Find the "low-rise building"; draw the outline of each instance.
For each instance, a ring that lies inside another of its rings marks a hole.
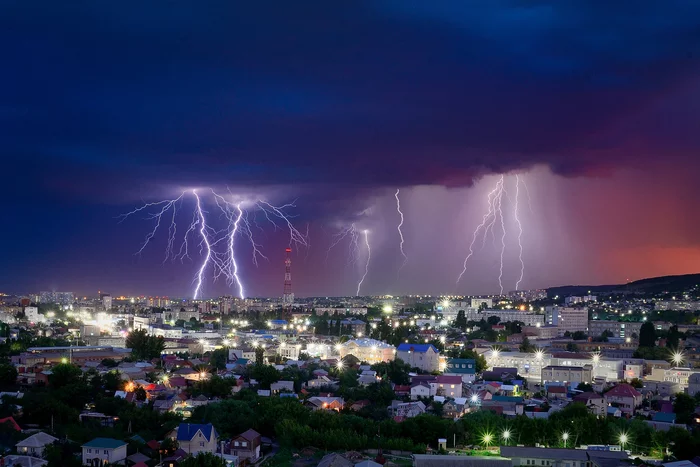
[[[447,360],[444,375],[455,376],[460,376],[464,383],[470,383],[474,382],[476,374],[476,365],[474,359],[463,359],[451,358]]]
[[[568,383],[574,386],[578,385],[580,383],[590,383],[593,377],[592,375],[593,367],[590,365],[586,365],[582,367],[558,366],[551,365],[542,369],[542,379],[544,383],[549,382],[559,382]]]
[[[410,418],[423,414],[426,410],[426,406],[422,401],[410,402],[392,401],[392,404],[388,408],[389,415],[393,417],[399,417],[403,419]]]
[[[461,376],[440,375],[436,377],[437,390],[435,395],[438,395],[453,398],[462,398],[462,380]]]
[[[246,460],[250,463],[255,463],[260,457],[260,449],[262,442],[262,438],[260,434],[254,430],[250,429],[239,435],[233,439],[231,445],[234,455]]]
[[[109,438],[96,438],[82,446],[82,464],[88,466],[110,464],[119,464],[125,462],[127,455],[127,442]]]
[[[217,432],[211,423],[207,424],[203,424],[181,423],[176,430],[171,433],[170,437],[177,440],[180,448],[189,454],[195,455],[201,452],[208,452],[212,453],[216,451],[218,440]]]
[[[352,355],[359,359],[362,362],[373,363],[393,361],[396,351],[394,347],[382,341],[366,338],[359,339],[349,340],[340,346],[339,351],[341,358]]]
[[[633,415],[637,407],[641,406],[642,400],[642,395],[638,391],[628,384],[619,384],[604,394],[604,397],[606,404],[618,408],[623,413],[627,415]]]
[[[396,358],[402,360],[412,368],[416,368],[428,372],[439,371],[439,352],[437,348],[431,344],[414,344],[402,343],[397,349]]]
[[[39,432],[17,443],[16,447],[18,454],[24,454],[35,457],[43,457],[45,447],[59,440],[56,438],[43,432]]]
[[[500,446],[501,456],[511,459],[512,467],[531,466],[572,467],[587,467],[591,466],[600,467],[612,465],[611,461],[619,463],[624,463],[629,457],[626,451],[599,451],[579,449],[545,448],[533,447]]]

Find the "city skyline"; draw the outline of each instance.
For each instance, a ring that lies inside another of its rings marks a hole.
[[[161,229],[139,256],[135,254],[154,225],[144,216],[119,219],[143,204],[176,197],[185,190],[226,193],[250,206],[262,199],[276,206],[294,202],[292,224],[308,237],[308,246],[292,245],[293,292],[297,296],[407,294],[487,294],[560,285],[619,283],[653,276],[699,272],[700,252],[697,175],[700,171],[696,82],[698,37],[694,25],[700,6],[678,2],[661,8],[654,2],[640,2],[632,12],[614,6],[582,7],[559,5],[526,8],[499,2],[474,8],[458,3],[388,2],[355,2],[351,7],[313,1],[309,11],[282,4],[272,11],[257,5],[223,6],[216,11],[178,4],[166,11],[141,5],[137,23],[128,9],[79,5],[70,13],[52,4],[38,12],[21,3],[3,11],[0,36],[7,45],[8,84],[0,94],[0,120],[3,130],[5,227],[1,232],[6,266],[0,270],[0,285],[6,290],[72,289],[82,292],[111,289],[130,294],[193,296],[202,260],[199,251],[189,259],[163,260],[168,246],[168,229]],[[238,236],[238,268],[248,296],[282,296],[288,232],[267,225],[253,228],[264,258],[253,264],[251,243]],[[504,176],[503,216],[469,256],[474,233],[489,208],[488,195]],[[201,296],[237,295],[237,285],[213,279],[214,268],[203,277]],[[228,228],[209,193],[204,201],[216,229]],[[358,257],[349,263],[352,236],[333,243],[351,226],[359,234]],[[516,177],[528,188],[519,198],[520,216],[514,217]]]

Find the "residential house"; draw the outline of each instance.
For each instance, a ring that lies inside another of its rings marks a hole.
[[[337,383],[329,378],[328,376],[320,376],[315,379],[309,381],[305,383],[305,388],[319,388],[329,386],[337,386]]]
[[[485,371],[481,374],[484,381],[498,381],[502,382],[511,381],[518,378],[518,369],[514,367],[494,367],[489,371]]]
[[[21,441],[16,444],[17,452],[20,454],[25,454],[36,457],[43,457],[44,450],[45,446],[50,445],[57,441],[59,439],[43,432],[39,432]]]
[[[700,373],[692,373],[688,378],[688,395],[693,397],[700,392]]]
[[[22,455],[8,455],[3,457],[0,461],[3,465],[10,467],[43,467],[48,465],[48,461],[38,458],[30,456]]]
[[[279,381],[271,384],[270,389],[273,394],[277,394],[281,392],[294,392],[294,381]]]
[[[318,464],[318,467],[353,467],[355,464],[340,454],[336,453],[330,453],[323,457]]]
[[[238,456],[241,460],[245,459],[252,463],[256,462],[260,457],[260,449],[262,442],[262,438],[260,434],[254,430],[250,429],[234,438],[231,443],[231,448],[233,451],[233,455]]]
[[[457,398],[453,400],[449,400],[443,404],[443,411],[444,417],[449,418],[459,418],[465,414],[469,410],[468,399],[463,397],[461,398]]]
[[[340,397],[311,397],[306,401],[305,405],[313,410],[332,410],[339,411],[344,407],[345,403],[344,399]]]
[[[414,417],[425,413],[427,407],[421,402],[403,402],[394,400],[387,409],[391,417],[397,417],[401,420]]]
[[[563,399],[567,399],[567,387],[558,385],[551,385],[546,387],[546,391],[548,399],[553,400]]]
[[[607,405],[602,395],[592,392],[586,392],[577,395],[573,397],[573,402],[583,403],[592,413],[598,416],[606,416],[606,411]]]
[[[431,344],[416,344],[402,343],[397,349],[396,358],[402,360],[412,368],[417,368],[423,371],[428,372],[438,371],[440,367],[439,362],[439,352],[437,348]]]
[[[124,464],[127,456],[127,444],[126,442],[110,438],[96,438],[82,446],[82,464],[88,466],[99,466],[107,463],[114,464]]]
[[[435,394],[452,398],[458,398],[462,397],[462,376],[440,375],[436,377],[437,390]]]
[[[195,455],[201,452],[216,452],[218,437],[216,430],[211,423],[207,424],[203,424],[181,423],[176,430],[174,430],[169,436],[177,440],[180,448],[189,454]]]
[[[550,365],[543,368],[541,374],[541,379],[545,382],[561,382],[573,384],[574,387],[580,383],[589,383],[592,381],[593,365],[585,365],[582,367],[566,366]]]
[[[627,384],[619,384],[614,387],[604,394],[604,398],[607,405],[611,405],[619,408],[622,413],[629,416],[633,415],[636,408],[642,405],[642,395],[633,387]]]
[[[432,393],[430,384],[425,382],[420,382],[412,384],[410,391],[410,396],[412,400],[416,400],[423,397],[426,398],[430,397],[435,394]]]
[[[463,359],[451,358],[447,360],[444,375],[455,376],[461,376],[463,383],[472,383],[475,381],[476,371],[476,365],[474,359]]]
[[[358,377],[358,385],[365,387],[378,382],[380,378],[377,377],[377,372],[372,370],[364,370]]]

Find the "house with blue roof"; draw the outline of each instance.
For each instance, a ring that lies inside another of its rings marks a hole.
[[[208,452],[212,453],[216,452],[218,440],[218,435],[215,429],[211,423],[206,424],[182,423],[171,433],[170,437],[177,440],[180,448],[189,454],[195,455],[201,452]]]
[[[467,359],[451,358],[447,360],[444,375],[453,376],[461,376],[463,383],[471,383],[475,381],[476,373],[476,365],[474,359]]]
[[[398,346],[395,358],[402,360],[413,368],[428,372],[439,371],[439,350],[431,344],[415,344],[403,343]]]

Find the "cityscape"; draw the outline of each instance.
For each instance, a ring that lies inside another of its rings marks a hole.
[[[700,172],[697,86],[700,4],[679,0],[634,3],[491,1],[190,2],[176,0],[165,5],[83,2],[35,6],[25,1],[0,3],[0,35],[7,71],[0,97],[4,214],[0,276],[0,466],[19,467],[700,467]]]

